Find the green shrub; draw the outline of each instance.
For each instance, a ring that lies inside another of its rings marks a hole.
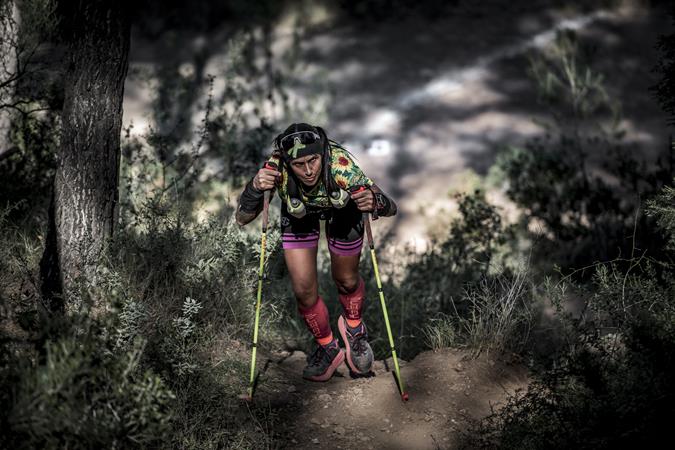
[[[30,360],[22,358],[11,361],[11,370],[12,394],[3,418],[2,439],[7,448],[116,448],[145,446],[161,441],[170,424],[174,396],[158,376],[139,366],[143,348],[142,340],[137,340],[129,350],[117,351],[112,340],[106,339],[99,324],[91,323],[85,333],[79,332],[45,343],[43,357]]]
[[[570,322],[570,316],[561,317],[572,331],[568,334],[569,344],[551,367],[537,375],[535,381],[525,392],[515,395],[503,409],[495,412],[472,430],[464,444],[466,448],[632,448],[640,445],[657,446],[668,437],[668,422],[675,412],[675,384],[672,374],[675,368],[675,269],[671,256],[665,260],[637,256],[621,263],[596,264],[593,271],[592,286],[578,291],[585,292],[586,309],[580,317]],[[671,224],[675,211],[669,199],[673,189],[666,188],[650,205],[648,210],[663,227],[669,241],[673,239]]]
[[[532,313],[532,298],[528,288],[529,276],[528,271],[518,271],[513,275],[503,275],[484,280],[476,287],[469,290],[466,296],[468,300],[470,314],[461,320],[466,336],[466,345],[477,353],[484,351],[500,353],[506,351],[522,351],[527,342],[534,317]]]
[[[386,273],[383,286],[392,327],[398,340],[397,351],[404,358],[411,358],[424,349],[450,345],[472,346],[479,344],[478,322],[472,322],[471,318],[478,319],[479,309],[488,307],[483,302],[482,294],[488,294],[478,289],[481,284],[492,293],[490,303],[493,307],[501,296],[498,286],[512,278],[510,265],[512,230],[502,222],[497,208],[487,202],[482,191],[477,191],[467,195],[458,196],[460,216],[452,222],[444,238],[432,243],[429,250],[419,256],[409,249],[399,249],[389,258],[397,263],[391,265],[396,272]],[[373,317],[368,322],[370,336],[386,336],[375,284],[367,279],[367,300],[363,317]],[[371,343],[377,356],[385,356],[390,352],[386,339],[377,338]],[[372,273],[372,266],[368,263],[362,265],[362,276]],[[381,267],[387,267],[386,253],[378,252]],[[481,345],[492,348],[493,344],[486,341],[492,338],[486,335]],[[470,344],[468,336],[472,333],[476,339]],[[519,298],[517,309],[524,307]],[[504,348],[500,343],[493,348]]]
[[[440,317],[430,319],[422,330],[427,345],[434,350],[445,347],[464,347],[470,349],[476,356],[482,352],[501,354],[508,351],[515,352],[522,351],[528,342],[530,329],[532,328],[534,320],[531,291],[528,287],[530,274],[521,270],[512,275],[508,274],[499,274],[484,277],[480,282],[467,286],[460,300],[467,303],[467,311],[461,315],[456,308],[449,312],[442,313]]]
[[[438,317],[429,318],[421,331],[424,337],[424,344],[429,348],[435,351],[445,348],[455,347],[459,347],[458,337],[460,325],[456,323],[458,319],[450,315],[440,314]]]
[[[620,116],[618,103],[609,97],[604,88],[602,75],[595,72],[582,54],[579,44],[573,34],[569,32],[560,34],[552,47],[531,58],[530,72],[536,84],[539,97],[549,109],[551,120],[543,122],[546,136],[532,139],[522,146],[506,146],[497,159],[495,172],[499,172],[505,181],[504,186],[507,194],[523,211],[524,233],[538,244],[534,246],[536,261],[542,259],[566,268],[583,267],[598,261],[608,261],[631,254],[633,246],[648,251],[652,255],[658,255],[664,244],[654,229],[652,220],[637,213],[641,199],[651,196],[673,178],[672,149],[667,147],[656,160],[643,159],[640,149],[624,143],[622,130],[618,127]]]

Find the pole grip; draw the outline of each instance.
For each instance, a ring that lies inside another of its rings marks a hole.
[[[374,241],[370,222],[369,213],[364,211],[363,215],[363,219],[369,247],[372,250],[374,250]]]
[[[262,228],[263,233],[267,232],[268,222],[268,214],[270,199],[270,192],[271,191],[268,190],[264,191],[263,202]]]
[[[366,230],[369,237],[369,244],[372,249],[373,246],[372,234],[370,231],[370,225],[368,220],[368,214],[371,214],[373,221],[378,219],[377,209],[375,207],[371,213],[364,212],[364,222],[366,222]],[[357,185],[359,186],[354,186],[349,189],[350,194],[360,192],[369,188],[364,185]]]

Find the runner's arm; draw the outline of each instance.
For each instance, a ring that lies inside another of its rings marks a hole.
[[[237,222],[241,227],[254,220],[263,209],[263,199],[265,190],[269,190],[273,191],[279,178],[282,174],[274,169],[266,167],[260,168],[257,174],[247,183],[239,199],[235,216]]]
[[[370,188],[374,195],[375,209],[376,207],[378,216],[386,217],[393,216],[397,213],[397,207],[396,203],[381,190],[377,185],[373,184]]]
[[[239,198],[235,216],[236,222],[241,226],[243,226],[254,220],[262,210],[263,206],[263,199],[264,191],[257,190],[253,185],[253,179],[248,182]]]

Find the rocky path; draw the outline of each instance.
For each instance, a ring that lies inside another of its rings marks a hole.
[[[487,357],[475,359],[463,352],[449,349],[436,352],[424,352],[411,361],[402,363],[402,375],[411,399],[405,403],[400,400],[392,372],[388,370],[387,361],[376,361],[373,377],[352,379],[345,365],[341,367],[333,378],[325,383],[314,383],[303,380],[300,375],[305,362],[305,354],[301,352],[279,354],[269,357],[255,397],[255,405],[269,408],[279,413],[275,433],[280,448],[307,449],[345,449],[349,448],[372,449],[422,449],[455,448],[470,420],[483,417],[506,399],[507,395],[527,385],[527,374],[523,367],[495,361]]]

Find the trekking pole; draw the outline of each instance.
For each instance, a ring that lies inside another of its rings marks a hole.
[[[386,327],[394,365],[397,384],[401,397],[403,401],[408,401],[409,397],[407,392],[405,391],[403,381],[401,377],[399,365],[388,315],[385,299],[383,292],[375,251],[374,244],[370,222],[369,213],[364,212],[363,216],[371,258],[375,274],[381,307]],[[361,186],[352,192],[358,192],[367,188]],[[373,220],[377,220],[377,213],[374,209],[373,216]]]
[[[266,244],[266,236],[268,224],[268,211],[270,199],[270,190],[265,190],[263,196],[262,227],[260,258],[258,277],[258,287],[255,311],[254,330],[252,345],[252,352],[250,374],[248,393],[241,397],[248,402],[252,401],[255,384],[255,371],[257,348],[259,323],[262,295],[262,289],[264,274],[264,267]],[[264,168],[276,169],[272,163],[265,163]]]

